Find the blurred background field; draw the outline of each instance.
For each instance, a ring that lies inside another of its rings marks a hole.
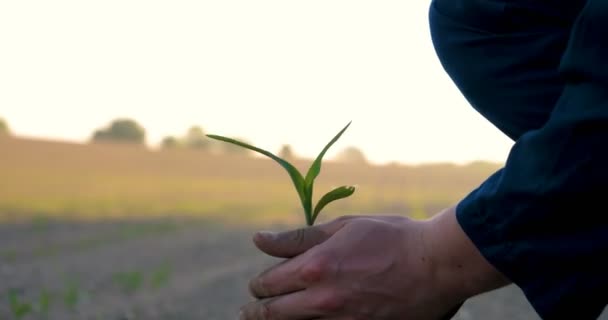
[[[296,193],[286,172],[271,160],[233,149],[223,150],[204,140],[201,129],[193,143],[178,139],[159,148],[152,148],[116,137],[80,143],[30,139],[0,134],[0,319],[112,319],[116,320],[137,319],[234,319],[239,307],[248,301],[247,283],[252,276],[278,261],[260,253],[251,243],[251,235],[258,229],[283,229],[304,226],[304,218]],[[330,204],[319,218],[321,222],[346,214],[396,214],[424,220],[457,201],[499,167],[499,163],[475,162],[466,165],[436,164],[409,166],[400,164],[374,165],[366,161],[363,153],[353,147],[349,147],[324,163],[315,191],[322,193],[337,185],[356,184],[358,189],[352,197]],[[456,320],[479,319],[538,319],[518,288],[511,286],[469,300],[456,316]],[[310,164],[310,159],[298,159],[287,145],[277,152],[290,160],[303,172]]]
[[[141,144],[109,139],[92,143],[71,143],[47,140],[37,140],[5,135],[0,138],[0,319],[233,319],[240,305],[248,301],[246,286],[248,278],[275,261],[259,253],[250,242],[251,233],[260,228],[281,229],[302,226],[304,221],[299,202],[286,172],[273,161],[244,152],[219,152],[213,148],[189,147],[148,148]],[[380,166],[367,163],[361,153],[350,157],[337,157],[324,162],[316,191],[323,192],[336,185],[355,184],[359,187],[353,197],[331,204],[319,219],[323,221],[344,214],[397,214],[422,219],[455,202],[499,165],[479,162],[462,166],[447,164],[407,166],[397,164]],[[283,149],[282,154],[302,170],[306,170],[311,160],[297,158]]]
[[[189,216],[253,222],[263,221],[302,222],[303,217],[296,193],[286,172],[271,160],[244,154],[221,154],[189,149],[151,150],[139,145],[108,143],[82,144],[11,138],[2,138],[0,142],[2,153],[0,160],[0,218],[5,221],[29,219],[64,218],[74,219],[127,218],[162,216]],[[329,205],[327,214],[387,213],[402,214],[417,218],[427,217],[454,203],[500,166],[496,164],[479,162],[467,165],[438,164],[415,166],[393,165],[375,166],[363,162],[333,161],[324,162],[316,190],[323,193],[338,185],[358,185],[354,197]],[[309,160],[293,160],[296,167],[305,172],[310,164]]]

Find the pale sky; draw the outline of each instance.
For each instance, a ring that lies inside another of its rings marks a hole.
[[[275,151],[283,144],[291,144],[298,155],[313,157],[349,120],[354,122],[328,156],[350,145],[356,145],[375,163],[467,162],[477,160],[504,161],[513,143],[470,107],[443,70],[432,47],[427,20],[428,1],[416,0],[359,1],[355,0],[208,0],[186,1],[124,0],[86,1],[0,1],[0,115],[17,135],[85,142],[94,130],[119,117],[132,117],[146,128],[150,145],[156,145],[165,135],[182,135],[191,125],[200,125],[206,132],[246,138],[257,146]]]

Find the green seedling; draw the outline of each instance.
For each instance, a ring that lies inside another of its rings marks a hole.
[[[47,316],[50,309],[52,299],[52,295],[49,291],[45,290],[43,290],[40,294],[38,301],[38,311],[43,315]]]
[[[124,272],[116,273],[113,278],[115,283],[119,285],[123,292],[129,293],[133,293],[137,291],[142,285],[144,280],[144,276],[141,272],[137,271],[133,271],[131,272]]]
[[[246,143],[222,136],[214,135],[206,135],[210,138],[229,143],[255,151],[268,157],[280,164],[288,173],[292,180],[304,210],[307,225],[313,225],[322,209],[331,202],[351,196],[355,190],[355,186],[342,186],[334,189],[323,196],[313,208],[312,204],[314,180],[320,174],[322,159],[330,147],[337,141],[350,125],[350,121],[323,149],[314,161],[307,172],[306,176],[303,176],[292,164],[268,151],[255,147]]]
[[[171,273],[171,267],[167,264],[165,264],[152,272],[150,281],[153,288],[156,289],[160,288],[166,285],[169,281]]]
[[[9,290],[8,295],[9,305],[14,318],[18,320],[23,318],[32,312],[33,312],[33,307],[31,303],[25,302],[20,299],[17,292],[14,290]]]
[[[78,305],[80,298],[80,292],[78,287],[76,283],[70,283],[63,294],[63,301],[66,307],[70,310],[75,310],[77,305]]]

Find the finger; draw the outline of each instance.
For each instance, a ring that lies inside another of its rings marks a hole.
[[[259,232],[254,235],[253,240],[256,246],[262,251],[272,256],[286,258],[290,258],[300,254],[325,241],[341,228],[351,217],[342,217],[327,223],[319,225],[282,232]]]
[[[320,249],[310,250],[296,257],[282,262],[268,269],[250,281],[249,286],[251,294],[257,298],[267,298],[299,291],[310,287],[331,275],[332,270],[331,259]]]
[[[248,304],[241,308],[240,320],[275,320],[324,319],[340,311],[342,305],[335,295],[332,295],[330,290],[325,289],[318,287],[272,298],[255,301]]]

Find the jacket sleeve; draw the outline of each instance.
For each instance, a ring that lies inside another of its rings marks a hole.
[[[461,226],[487,260],[523,290],[531,304],[543,319],[597,319],[608,302],[608,157],[608,0],[589,0],[577,20],[570,36],[569,43],[560,65],[560,74],[567,83],[547,123],[539,129],[527,132],[516,141],[503,168],[490,177],[479,187],[462,200],[457,207],[457,217]]]

